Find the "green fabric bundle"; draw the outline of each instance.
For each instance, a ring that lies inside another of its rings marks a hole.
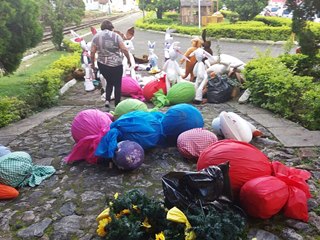
[[[160,108],[165,106],[178,104],[181,103],[188,103],[192,101],[194,99],[195,95],[195,89],[194,84],[190,82],[184,81],[185,82],[180,82],[172,86],[169,90],[167,94],[168,95],[164,95],[163,91],[161,90],[154,94],[154,96],[152,99],[153,104],[157,107]]]
[[[47,166],[35,165],[32,163],[32,159],[30,155],[26,152],[22,152],[16,151],[18,152],[13,152],[0,157],[0,183],[14,187],[22,187],[28,185],[32,187],[38,185],[45,179],[49,177],[55,173],[55,169],[51,166]]]
[[[120,102],[116,107],[113,115],[116,119],[123,115],[123,114],[127,114],[126,113],[138,110],[147,112],[149,111],[147,105],[143,102],[137,99],[128,98]]]

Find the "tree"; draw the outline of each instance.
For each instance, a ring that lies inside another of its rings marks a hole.
[[[246,21],[251,20],[257,15],[267,6],[268,2],[268,0],[224,0],[225,5],[226,3],[227,8],[239,14],[239,20],[241,20]]]
[[[317,54],[318,50],[319,39],[317,39],[314,33],[310,29],[308,22],[308,20],[313,20],[315,16],[316,12],[320,11],[320,0],[305,0],[301,2],[294,0],[287,0],[286,5],[293,11],[292,26],[292,32],[296,34],[301,48],[301,52],[309,56],[314,56]]]
[[[63,40],[63,30],[67,25],[72,24],[80,24],[85,11],[85,5],[83,0],[40,0],[39,3],[42,15],[41,16],[43,21],[45,25],[50,27],[52,32],[52,37],[53,35],[52,41],[55,46],[58,50],[61,50],[61,44]]]
[[[0,0],[0,7],[1,11],[0,20],[0,70],[6,74],[13,73],[20,65],[24,52],[29,48],[36,46],[42,40],[42,29],[40,24],[38,7],[33,0]]]
[[[144,11],[144,10],[149,11],[156,11],[156,14],[158,19],[162,19],[162,16],[165,11],[172,10],[178,10],[180,6],[180,1],[178,0],[140,0],[139,3],[139,8]]]

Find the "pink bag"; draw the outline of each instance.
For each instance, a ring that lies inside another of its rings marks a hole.
[[[218,140],[217,136],[213,133],[207,130],[200,128],[195,128],[186,131],[182,133],[178,136],[177,143],[178,150],[181,154],[184,157],[190,159],[198,159],[199,156],[202,151],[210,145]]]
[[[77,114],[72,123],[71,130],[72,135],[76,143],[71,152],[64,160],[67,163],[71,163],[78,160],[85,160],[89,163],[97,163],[98,158],[94,154],[97,147],[102,137],[109,131],[112,121],[111,119],[112,115],[108,114],[96,109],[89,109],[81,112]]]
[[[132,77],[127,75],[127,76],[122,77],[122,79],[121,92],[123,96],[129,96],[135,99],[138,99],[142,101],[145,101],[142,90],[137,80],[133,79]]]

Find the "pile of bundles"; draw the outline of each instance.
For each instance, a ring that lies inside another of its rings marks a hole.
[[[222,163],[229,162],[230,166],[230,180],[233,193],[235,200],[240,201],[240,206],[251,216],[264,219],[269,218],[282,211],[286,217],[297,219],[308,222],[308,212],[307,201],[311,196],[308,185],[306,182],[311,176],[309,172],[291,167],[288,167],[277,161],[272,162],[257,148],[247,143],[230,139],[217,141],[201,152],[197,164],[197,170],[201,170],[211,166],[218,165]]]
[[[224,164],[217,166],[208,168],[198,172],[171,172],[162,177],[162,183],[164,195],[164,201],[161,201],[149,198],[138,190],[134,189],[123,194],[115,194],[114,199],[109,201],[109,206],[97,217],[98,227],[97,231],[98,235],[108,240],[123,239],[134,240],[167,239],[174,240],[217,239],[238,239],[243,234],[246,224],[246,218],[244,212],[230,201],[231,190],[228,175],[228,164]]]
[[[122,115],[114,121],[112,121],[111,115],[98,110],[92,109],[85,110],[77,114],[72,123],[71,132],[76,143],[72,151],[64,160],[69,163],[79,160],[85,160],[90,163],[97,163],[99,158],[104,159],[112,159],[117,166],[118,159],[114,156],[122,156],[120,160],[125,159],[125,153],[121,154],[117,154],[122,141],[131,141],[141,146],[143,150],[160,146],[176,146],[178,137],[181,133],[194,128],[202,128],[204,124],[203,118],[199,110],[191,105],[187,104],[179,104],[170,107],[166,113],[145,111],[138,110],[129,112]],[[121,166],[122,169],[132,169],[131,165],[135,165],[135,157],[128,150],[127,155],[128,163],[126,167]],[[141,162],[141,154],[134,154],[140,158],[136,160]],[[138,104],[133,106],[144,106]]]
[[[282,211],[285,216],[304,221],[308,221],[308,214],[307,201],[311,196],[307,182],[310,177],[310,172],[285,166],[279,162],[269,160],[265,154],[249,143],[253,137],[261,135],[260,131],[251,124],[233,112],[223,112],[212,122],[214,133],[204,128],[204,121],[200,111],[191,105],[183,103],[172,106],[164,113],[156,111],[149,111],[145,104],[136,99],[131,101],[131,107],[119,112],[114,121],[109,113],[104,113],[98,110],[86,110],[78,114],[72,124],[72,134],[75,140],[76,144],[71,153],[66,159],[67,163],[84,159],[90,163],[97,163],[99,159],[110,159],[122,170],[133,170],[143,165],[144,155],[144,150],[157,147],[170,147],[175,146],[184,158],[191,159],[197,162],[197,171],[229,162],[230,166],[229,172],[232,194],[227,198],[238,203],[250,216],[264,219],[269,218]],[[217,135],[222,136],[227,139],[218,140]],[[132,108],[137,108],[134,112]]]
[[[166,84],[166,75],[164,74],[151,80],[142,88],[140,86],[138,82],[130,76],[126,76],[122,78],[122,95],[137,99],[141,101],[145,101],[152,102],[156,107],[160,108],[166,106],[173,105],[181,103],[187,103],[192,102],[195,96],[195,88],[193,83],[186,81],[184,81],[177,83],[171,87],[167,93]]]
[[[55,169],[51,166],[47,166],[33,165],[31,156],[25,152],[12,152],[7,148],[1,145],[0,146],[0,200],[16,198],[20,193],[15,189],[26,186],[34,187],[38,185],[45,179],[46,179],[55,173]]]

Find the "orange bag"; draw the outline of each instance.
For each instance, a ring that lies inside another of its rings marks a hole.
[[[8,199],[12,199],[17,197],[19,194],[19,192],[14,188],[13,187],[2,184],[0,184],[0,200]]]
[[[243,184],[252,179],[259,177],[266,176],[270,176],[272,172],[271,163],[267,157],[267,156],[258,149],[252,145],[247,143],[230,139],[222,140],[214,143],[201,152],[197,164],[197,171],[201,170],[210,166],[215,166],[222,163],[229,162],[230,164],[230,169],[229,174],[232,188],[235,198],[237,198],[239,194],[241,188]]]
[[[240,202],[241,206],[249,216],[265,219],[268,219],[279,212],[287,202],[289,196],[289,192],[287,184],[279,179],[273,176],[266,176],[253,179],[245,183],[242,187],[240,193]]]

